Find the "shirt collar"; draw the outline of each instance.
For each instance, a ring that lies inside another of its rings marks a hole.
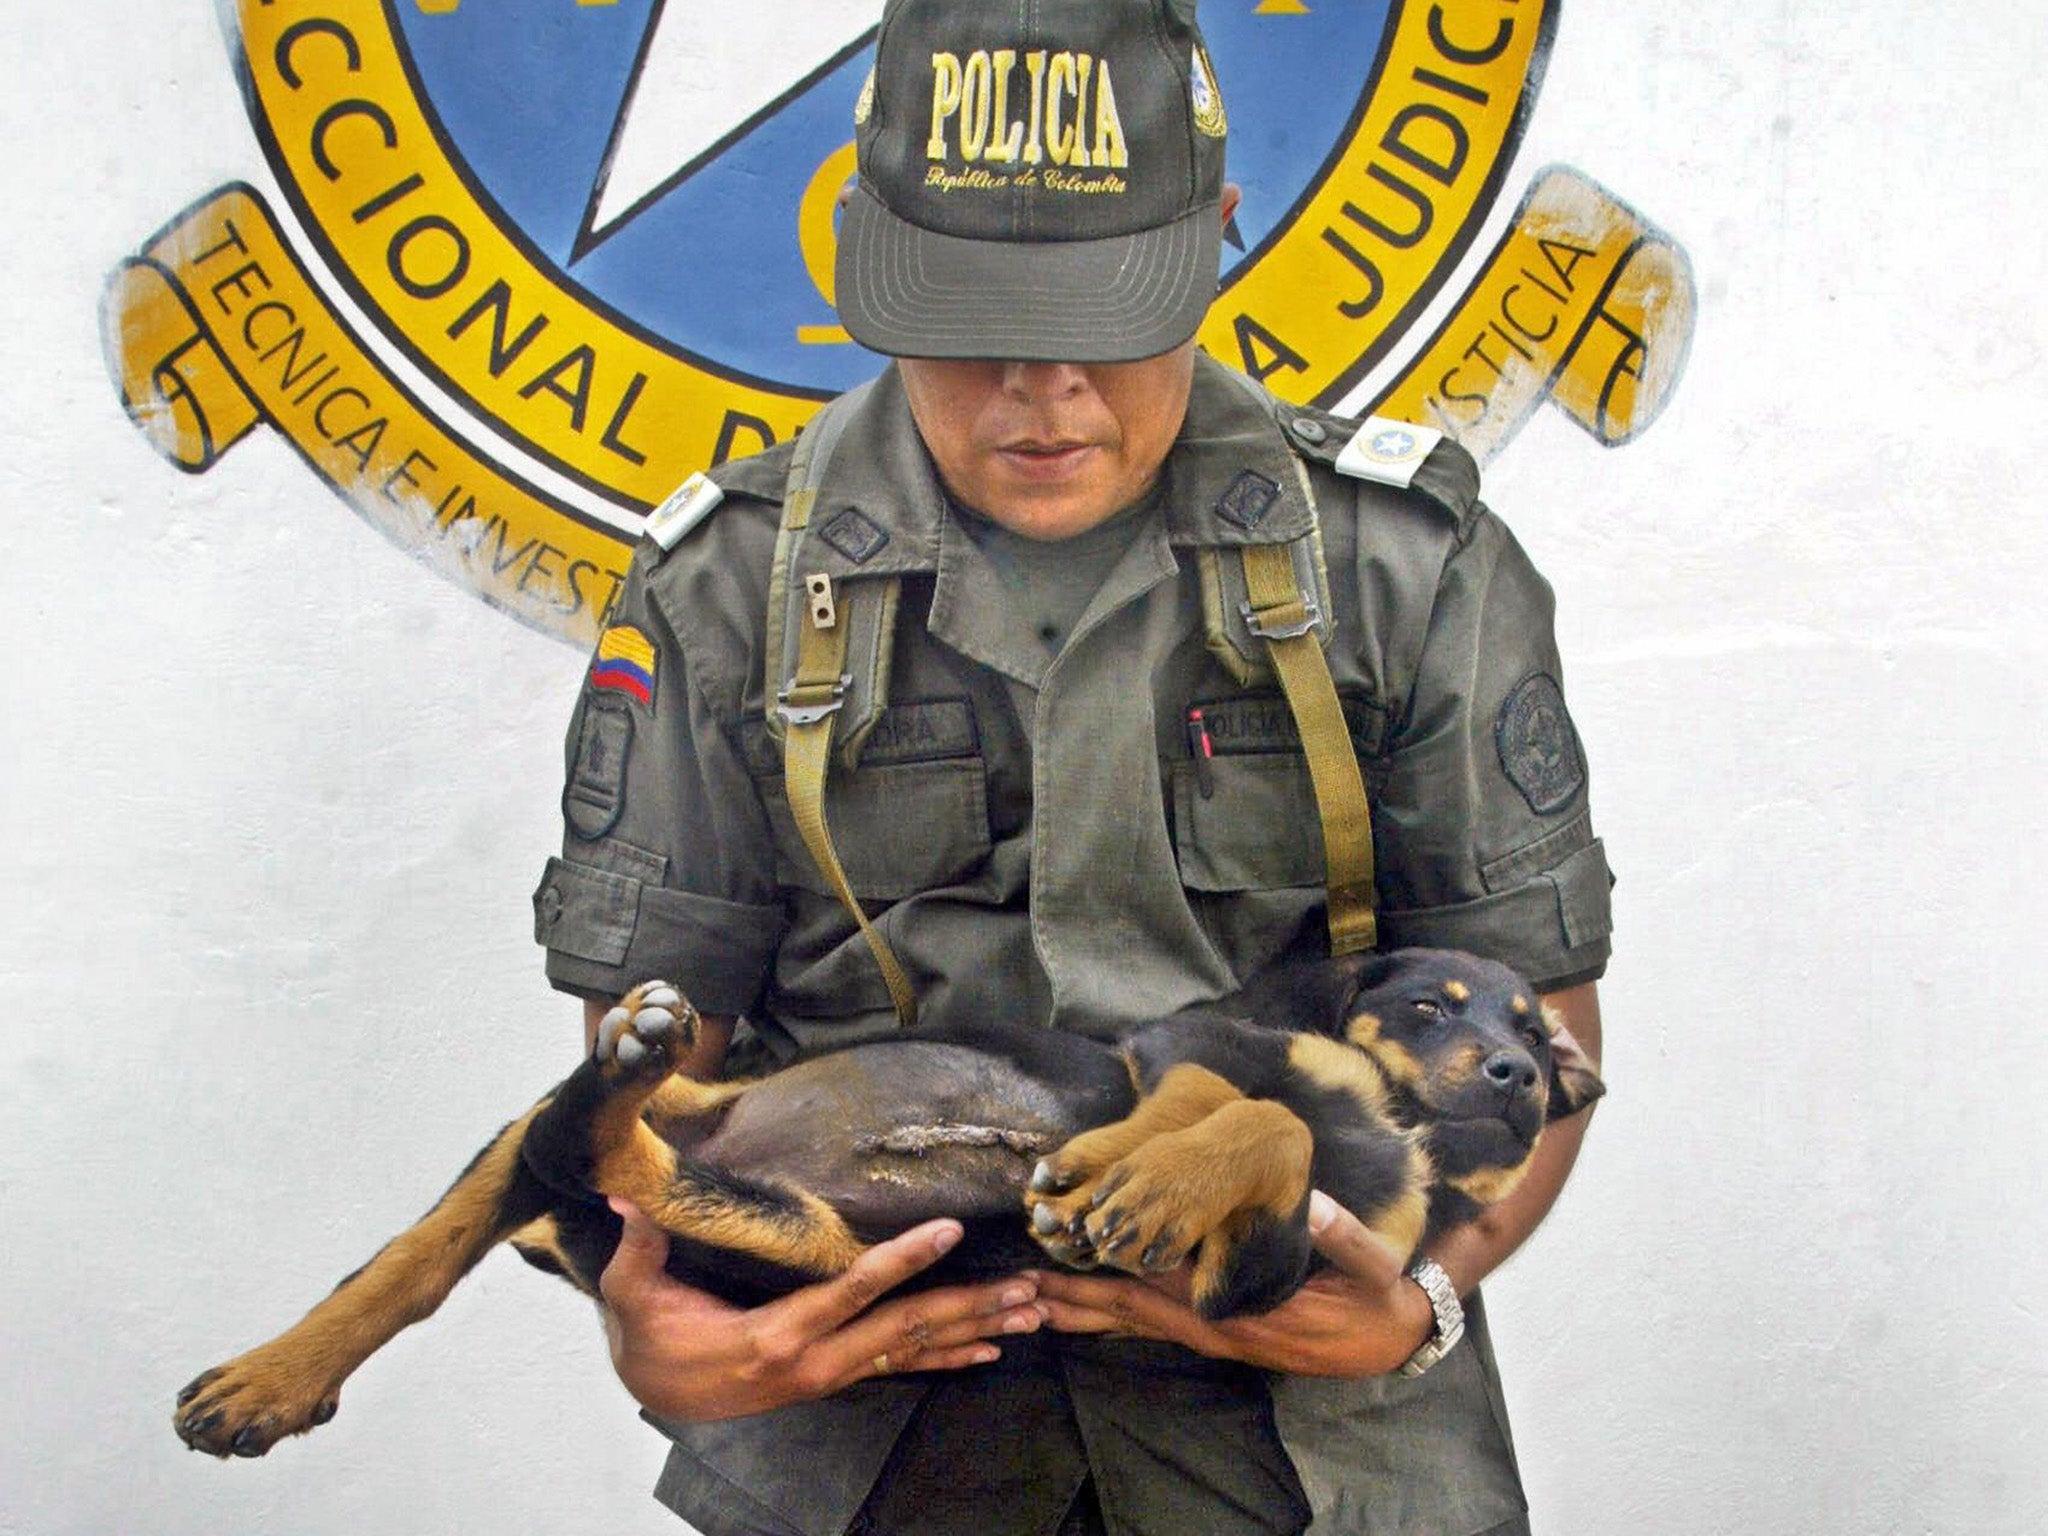
[[[1197,354],[1188,414],[1168,459],[1167,525],[1169,542],[1179,546],[1239,546],[1293,541],[1309,533],[1314,523],[1314,508],[1306,475],[1280,427],[1271,398],[1253,384],[1204,355]]]
[[[897,371],[892,365],[844,407],[850,411],[812,509],[802,551],[805,569],[847,579],[936,572],[941,565],[941,533],[950,512],[931,461],[917,433]],[[1176,547],[1237,546],[1291,541],[1308,533],[1315,519],[1308,483],[1263,391],[1198,353],[1186,419],[1167,459],[1164,518],[1167,543]]]

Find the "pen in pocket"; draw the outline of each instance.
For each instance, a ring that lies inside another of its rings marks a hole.
[[[1211,798],[1215,789],[1211,764],[1214,754],[1213,742],[1208,731],[1202,709],[1195,706],[1189,710],[1185,722],[1185,730],[1188,749],[1194,764],[1199,794],[1205,799]]]

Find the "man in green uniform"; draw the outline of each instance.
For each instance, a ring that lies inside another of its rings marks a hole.
[[[592,666],[569,736],[565,845],[534,898],[551,981],[585,999],[589,1022],[643,978],[676,978],[712,1023],[694,1069],[706,1074],[889,1032],[912,1003],[926,1026],[1004,1014],[1098,1037],[1230,989],[1308,929],[1343,916],[1318,784],[1249,572],[1273,551],[1340,704],[1339,752],[1361,765],[1373,810],[1363,914],[1382,943],[1470,948],[1522,969],[1597,1057],[1596,978],[1608,958],[1608,871],[1589,819],[1585,765],[1562,700],[1548,588],[1478,496],[1471,459],[1423,429],[1291,408],[1193,351],[1235,193],[1223,183],[1224,111],[1187,0],[890,0],[857,116],[860,176],[842,217],[838,294],[848,330],[896,365],[824,413],[803,446],[717,467],[657,512]],[[1575,1159],[1585,1116],[1553,1127],[1521,1189],[1404,1275],[1347,1215],[1319,1198],[1311,1220],[1330,1267],[1271,1315],[1206,1324],[1165,1283],[1054,1273],[890,1296],[960,1235],[938,1221],[875,1248],[846,1276],[749,1312],[668,1280],[663,1236],[633,1212],[604,1286],[615,1362],[625,1384],[676,1444],[657,1494],[710,1536],[878,1531],[1359,1532],[1454,1536],[1528,1529],[1475,1285],[1541,1221]],[[807,629],[851,635],[820,675]],[[829,720],[822,769],[791,745]]]

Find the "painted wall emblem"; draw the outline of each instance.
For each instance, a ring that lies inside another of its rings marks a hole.
[[[880,0],[732,7],[631,0],[224,0],[238,76],[275,193],[234,182],[188,206],[108,278],[104,331],[121,401],[153,444],[180,469],[203,473],[257,426],[273,426],[367,522],[489,602],[583,646],[596,640],[644,516],[695,469],[784,440],[826,399],[879,366],[838,328],[831,303],[834,195],[852,169],[852,129]],[[1292,399],[1436,427],[1488,458],[1547,400],[1605,443],[1621,444],[1653,420],[1681,373],[1694,311],[1688,263],[1671,240],[1575,169],[1537,171],[1491,249],[1474,258],[1539,90],[1559,0],[1207,0],[1205,90],[1232,125],[1231,174],[1246,190],[1202,346]]]

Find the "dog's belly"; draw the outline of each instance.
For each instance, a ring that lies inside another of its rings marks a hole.
[[[1038,1160],[1090,1125],[1073,1100],[1005,1059],[961,1046],[905,1040],[866,1045],[788,1068],[755,1086],[733,1104],[718,1127],[688,1150],[693,1161],[801,1187],[827,1201],[863,1234],[889,1233],[933,1216],[1018,1216],[1023,1187]]]

